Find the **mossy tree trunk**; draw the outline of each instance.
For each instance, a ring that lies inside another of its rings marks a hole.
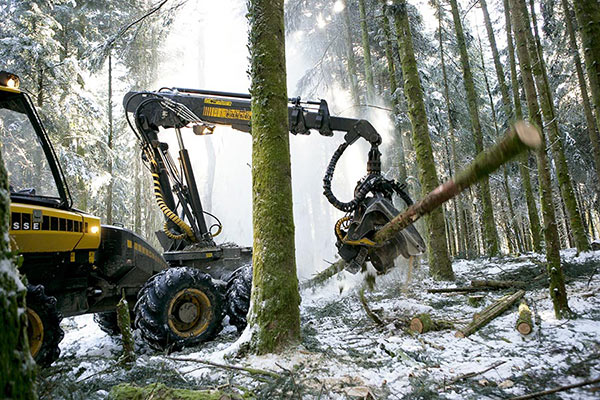
[[[360,19],[362,38],[362,43],[364,59],[365,76],[367,93],[367,104],[373,101],[375,97],[375,93],[373,75],[372,63],[370,50],[368,26],[367,25],[367,17],[365,7],[365,0],[358,0]]]
[[[538,170],[541,196],[542,212],[544,219],[544,232],[546,251],[547,267],[550,293],[556,316],[560,318],[570,315],[561,263],[558,233],[553,203],[552,186],[546,150],[545,138],[544,145],[536,152],[538,163]],[[520,4],[522,0],[510,0],[511,20],[517,45],[517,53],[530,117],[535,124],[541,127],[542,123],[533,76],[531,62],[527,44],[527,32],[529,28],[526,17]]]
[[[589,242],[585,232],[577,204],[563,146],[563,141],[559,130],[558,121],[553,102],[553,96],[548,79],[541,45],[537,31],[537,25],[535,16],[532,12],[531,16],[535,33],[535,37],[531,34],[531,30],[527,28],[526,32],[533,71],[538,92],[543,116],[547,126],[551,151],[556,169],[558,182],[567,213],[575,244],[578,251],[585,251],[589,249]],[[529,20],[526,1],[522,0],[520,4],[527,24]]]
[[[400,116],[400,104],[397,91],[398,87],[396,77],[396,69],[393,55],[392,38],[389,19],[387,13],[387,0],[381,0],[382,8],[381,26],[384,34],[384,40],[386,60],[388,68],[388,76],[391,96],[391,100],[393,107],[393,115],[395,130],[395,143],[398,154],[398,158],[399,178],[402,182],[406,181],[407,176],[406,163],[403,144],[401,127],[399,122]]]
[[[0,398],[15,399],[36,399],[35,382],[35,365],[30,353],[26,331],[26,316],[23,311],[25,304],[26,289],[20,281],[16,267],[12,262],[8,238],[10,203],[7,174],[0,152],[0,323],[2,327],[0,331]]]
[[[565,25],[569,40],[569,49],[572,55],[576,70],[585,118],[586,118],[588,135],[593,149],[593,154],[596,172],[600,185],[600,139],[596,130],[598,126],[594,117],[588,94],[586,81],[578,48],[575,32],[573,25],[573,16],[567,0],[561,0],[564,14]],[[599,186],[596,191],[600,190]]]
[[[459,168],[456,149],[455,126],[453,112],[451,105],[448,80],[445,59],[443,40],[443,31],[442,27],[443,9],[439,0],[438,2],[438,35],[440,50],[440,58],[442,73],[445,105],[448,118],[448,127],[451,144],[451,152],[452,154],[449,171],[451,177]],[[462,195],[453,199],[453,206],[455,217],[456,232],[458,240],[458,253],[463,256],[467,254],[465,242],[467,244],[466,235],[466,224],[463,211],[462,199]]]
[[[360,105],[360,98],[357,79],[356,61],[354,51],[354,44],[352,38],[351,21],[348,6],[348,0],[342,0],[344,4],[343,14],[344,18],[345,38],[347,50],[347,68],[350,85],[351,95],[355,105]]]
[[[252,130],[253,227],[254,231],[253,256],[253,282],[249,320],[249,328],[252,332],[251,347],[260,354],[280,351],[300,341],[299,295],[296,271],[292,201],[291,172],[288,125],[284,23],[284,0],[248,0],[248,8],[251,88]]]
[[[528,212],[531,239],[534,251],[538,252],[542,252],[541,234],[541,227],[537,208],[534,196],[528,167],[529,153],[520,156],[519,163],[519,171],[524,191]],[[503,0],[505,12],[505,18],[507,38],[507,49],[511,75],[511,83],[513,95],[514,107],[514,115],[517,120],[523,119],[521,102],[520,98],[515,57],[515,52],[512,35],[512,26],[509,11],[509,0]]]
[[[413,144],[415,149],[422,194],[425,195],[434,189],[439,185],[429,134],[427,117],[423,97],[423,93],[419,78],[416,59],[414,53],[411,33],[407,10],[406,0],[395,0],[393,4],[395,21],[399,34],[398,43],[404,81],[404,92],[406,97],[413,134]],[[428,242],[428,260],[431,274],[435,279],[454,280],[454,275],[448,252],[443,210],[439,207],[425,218]]]
[[[600,131],[600,33],[600,5],[597,0],[574,0],[574,8],[579,27],[579,31],[584,52],[584,57],[593,105],[597,125]]]
[[[456,0],[449,0],[452,10],[453,19],[455,27],[457,42],[459,48],[468,107],[475,144],[476,154],[480,153],[484,150],[482,129],[480,122],[479,113],[478,98],[473,77],[470,66],[468,54],[460,15],[458,5]],[[497,255],[499,252],[498,240],[489,184],[489,179],[485,178],[479,185],[479,194],[482,204],[482,212],[481,217],[485,247],[484,251],[486,255]]]

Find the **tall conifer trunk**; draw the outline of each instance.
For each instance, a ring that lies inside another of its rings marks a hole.
[[[439,184],[429,134],[427,117],[423,97],[423,92],[420,84],[416,60],[414,53],[411,33],[406,4],[406,0],[394,0],[395,22],[399,32],[398,43],[404,81],[404,91],[408,105],[409,113],[413,134],[413,144],[415,148],[422,194],[424,195],[436,188]],[[453,280],[454,275],[448,251],[444,217],[442,208],[439,208],[424,218],[427,226],[428,248],[428,260],[431,275],[436,279]]]
[[[546,259],[549,282],[550,296],[553,302],[555,314],[559,319],[570,315],[560,257],[559,239],[553,202],[552,186],[546,150],[545,138],[542,133],[544,143],[536,153],[538,162],[538,170],[540,185],[542,212],[544,219],[544,233],[546,249]],[[526,14],[523,14],[523,9],[520,5],[521,0],[510,0],[511,17],[514,30],[521,73],[530,117],[533,123],[540,127],[542,123],[533,76],[529,52],[527,46],[527,31],[529,27],[526,22]]]
[[[596,121],[600,131],[600,33],[600,5],[597,0],[574,0],[574,8],[579,28],[582,44],[589,83]]]
[[[375,97],[373,74],[371,55],[369,40],[369,36],[365,6],[365,0],[358,0],[362,38],[362,42],[364,57],[365,76],[367,93],[367,103],[372,102]]]
[[[355,105],[360,105],[360,98],[357,79],[356,61],[354,53],[354,46],[352,38],[351,21],[348,6],[348,0],[342,0],[344,4],[343,14],[344,18],[345,37],[347,52],[347,64],[348,76],[350,83],[351,95]]]
[[[532,67],[539,96],[543,116],[547,126],[551,149],[557,173],[560,190],[565,206],[576,247],[578,251],[585,251],[589,249],[589,243],[581,219],[574,194],[572,183],[566,160],[557,118],[553,102],[553,95],[548,81],[543,54],[537,31],[535,15],[531,14],[535,34],[535,38],[531,33],[531,29],[526,29],[527,38]],[[522,14],[529,27],[529,17],[525,0],[521,0]]]
[[[572,20],[572,13],[567,0],[561,0],[564,13],[565,25],[568,34],[570,51],[572,55],[577,74],[579,87],[581,95],[585,118],[586,118],[588,135],[593,149],[593,153],[598,185],[600,185],[600,139],[596,130],[598,127],[597,122],[594,117],[587,90],[581,59],[579,53],[578,47]],[[600,186],[595,190],[600,193]]]
[[[477,95],[470,65],[460,14],[456,0],[449,0],[451,5],[457,40],[460,53],[464,82],[471,125],[474,138],[476,153],[478,154],[482,152],[484,148],[482,130],[479,117],[479,109]],[[482,204],[482,210],[481,219],[485,244],[484,249],[484,253],[491,256],[497,255],[499,251],[498,240],[489,183],[489,179],[487,178],[480,182],[479,187],[479,194]]]
[[[112,59],[111,52],[109,52],[108,59],[108,111],[108,127],[107,146],[108,150],[107,165],[107,172],[109,176],[109,180],[107,190],[107,194],[105,203],[106,213],[106,224],[112,224],[113,194],[113,155],[112,151],[113,147],[113,125],[112,102]]]
[[[249,44],[251,66],[252,152],[253,220],[254,237],[253,252],[253,281],[249,319],[249,328],[252,332],[251,345],[256,352],[260,354],[280,351],[300,341],[300,323],[299,308],[300,300],[296,270],[292,200],[291,173],[288,124],[284,22],[284,0],[249,0],[247,17],[250,23]]]

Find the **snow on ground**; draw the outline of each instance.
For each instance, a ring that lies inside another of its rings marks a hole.
[[[61,346],[62,356],[50,369],[43,371],[40,391],[43,398],[105,399],[112,386],[126,381],[143,385],[160,381],[170,386],[186,388],[242,387],[250,389],[257,398],[271,399],[278,398],[336,399],[355,398],[399,399],[502,399],[600,377],[600,287],[599,280],[600,252],[588,252],[577,256],[572,249],[562,252],[571,308],[578,316],[570,320],[556,320],[548,294],[542,256],[532,254],[515,258],[501,258],[455,261],[456,283],[439,283],[429,279],[426,264],[415,269],[411,283],[405,287],[406,267],[402,266],[377,279],[376,289],[366,294],[368,305],[384,322],[385,326],[376,325],[366,314],[357,296],[363,278],[345,273],[333,278],[323,287],[302,291],[302,345],[280,356],[240,356],[237,351],[241,342],[235,329],[227,325],[216,340],[201,347],[167,355],[151,351],[138,341],[138,358],[133,368],[125,369],[117,363],[121,343],[101,332],[90,315],[67,319],[63,323],[66,334]],[[527,338],[515,331],[516,306],[468,338],[457,339],[453,329],[414,336],[406,330],[407,320],[418,313],[429,312],[433,317],[454,321],[457,326],[469,322],[473,314],[511,290],[484,292],[484,303],[478,308],[470,307],[464,294],[430,294],[426,288],[468,284],[474,278],[525,280],[529,283],[525,297],[534,314],[535,329]],[[192,362],[176,361],[169,357],[187,358],[277,372],[279,378],[259,375]],[[582,399],[600,398],[597,385],[563,392],[545,398]],[[480,372],[492,366],[496,367],[470,378],[459,379],[463,374]]]

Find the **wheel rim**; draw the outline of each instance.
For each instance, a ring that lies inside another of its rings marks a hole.
[[[30,308],[26,308],[26,313],[28,321],[27,329],[30,351],[33,357],[36,357],[42,347],[44,335],[44,329],[43,324],[40,317],[35,311]]]
[[[184,289],[176,294],[170,302],[168,312],[168,325],[174,333],[181,337],[191,337],[200,335],[207,329],[212,315],[212,309],[210,300],[203,291],[196,289]]]

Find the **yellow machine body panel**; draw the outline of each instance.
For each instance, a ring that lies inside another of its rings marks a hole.
[[[97,249],[100,244],[100,218],[73,211],[69,211],[35,205],[20,203],[11,203],[10,224],[10,234],[20,253],[63,252],[82,249]]]

